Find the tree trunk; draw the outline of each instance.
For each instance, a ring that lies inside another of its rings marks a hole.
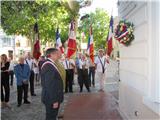
[[[29,37],[28,35],[29,41],[29,45],[31,48],[31,52],[30,50],[31,53],[32,58],[33,56],[33,50],[35,39],[34,41],[34,36],[32,32],[31,31]]]

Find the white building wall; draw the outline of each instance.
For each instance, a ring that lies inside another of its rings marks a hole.
[[[3,54],[4,54],[8,55],[8,51],[13,51],[14,53],[15,42],[14,44],[15,40],[14,36],[9,36],[4,33],[2,29],[0,29],[0,55]]]
[[[118,7],[119,13],[119,17],[122,19],[126,19],[129,21],[134,23],[135,27],[134,36],[135,34],[135,39],[129,47],[126,47],[122,45],[120,47],[120,80],[121,80],[120,84],[119,97],[120,95],[119,102],[120,108],[123,113],[130,119],[157,119],[158,117],[157,111],[152,109],[145,104],[143,100],[145,96],[149,96],[150,80],[150,64],[154,61],[150,61],[151,55],[149,54],[150,48],[152,50],[154,46],[149,45],[151,39],[149,35],[153,36],[154,34],[150,35],[150,27],[152,24],[150,21],[150,12],[148,12],[155,8],[153,8],[149,7],[151,3],[152,2],[148,2],[142,1],[144,2],[132,1],[119,1],[119,5]],[[159,106],[159,104],[156,105]],[[153,80],[152,83],[154,82]]]

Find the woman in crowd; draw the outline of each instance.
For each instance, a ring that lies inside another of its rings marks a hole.
[[[10,95],[9,79],[9,68],[10,64],[7,60],[7,56],[4,54],[2,54],[1,57],[1,97],[2,107],[6,107],[10,108],[10,105],[8,104]]]

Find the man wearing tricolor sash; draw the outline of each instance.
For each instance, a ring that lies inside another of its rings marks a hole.
[[[57,118],[58,112],[60,105],[63,101],[63,82],[62,77],[58,68],[57,67],[56,61],[58,61],[59,57],[59,53],[58,49],[54,48],[48,48],[46,52],[47,59],[43,64],[41,70],[42,88],[42,101],[44,104],[46,108],[46,120],[56,120]]]
[[[102,49],[100,49],[97,57],[95,60],[96,69],[96,73],[97,79],[99,82],[100,87],[99,91],[102,92],[104,92],[105,76],[106,67],[107,65],[106,66],[107,62],[106,57],[105,57]]]

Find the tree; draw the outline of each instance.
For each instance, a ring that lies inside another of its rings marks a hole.
[[[42,1],[38,2],[32,1],[2,1],[1,3],[2,11],[1,9],[2,15],[2,27],[7,34],[11,35],[20,34],[25,36],[31,39],[33,39],[33,29],[34,24],[37,20],[39,27],[40,37],[42,41],[42,42],[51,41],[55,39],[55,31],[57,26],[62,27],[63,29],[62,33],[63,35],[63,31],[67,30],[66,26],[70,20],[70,16],[68,11],[65,10],[64,6],[60,6],[62,5],[58,2],[56,1]]]
[[[108,34],[109,26],[109,22],[110,18],[108,14],[105,10],[101,9],[96,9],[96,11],[89,14],[87,14],[81,18],[79,29],[80,34],[81,33],[84,32],[85,34],[85,42],[87,42],[89,37],[89,28],[92,23],[93,36],[95,48],[96,50],[100,48],[105,48],[106,46],[106,39]]]
[[[3,29],[6,33],[10,35],[15,34],[20,34],[29,37],[33,31],[33,27],[35,22],[37,21],[39,26],[40,33],[41,39],[49,41],[55,39],[55,32],[58,25],[61,30],[62,38],[67,39],[66,37],[68,33],[65,31],[68,31],[68,26],[71,20],[74,19],[78,19],[80,6],[81,7],[85,7],[83,6],[88,5],[88,2],[80,1],[72,1],[63,0],[59,1],[55,0],[48,0],[40,1],[36,0],[38,1],[1,1],[1,25]]]
[[[15,35],[20,34],[25,36],[29,39],[31,40],[31,45],[33,45],[34,39],[34,34],[33,27],[36,21],[38,23],[40,36],[41,43],[45,44],[47,42],[54,42],[55,38],[56,28],[59,27],[61,31],[61,38],[63,43],[67,40],[68,36],[68,27],[71,20],[73,19],[77,21],[79,14],[79,8],[87,6],[91,4],[89,0],[81,0],[77,1],[69,0],[71,1],[65,0],[59,0],[61,1],[53,0],[46,0],[40,1],[36,0],[38,1],[1,1],[1,26],[5,32],[9,35]]]

